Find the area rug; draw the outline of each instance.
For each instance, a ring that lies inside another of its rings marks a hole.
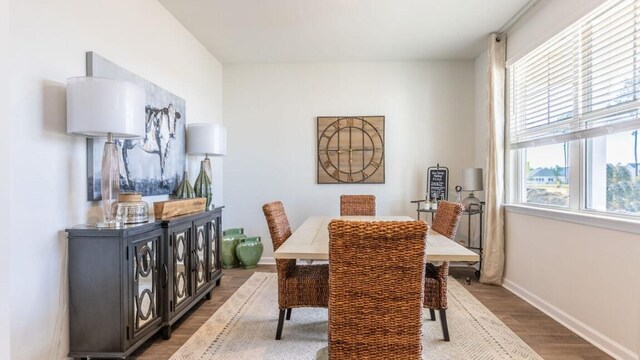
[[[274,340],[278,316],[277,295],[277,275],[273,273],[255,273],[219,309],[170,359],[175,360],[209,360],[270,359],[305,360],[314,359],[317,350],[327,345],[327,310],[315,308],[293,308],[291,321],[285,321],[282,340]],[[447,315],[451,338],[450,342],[443,342],[440,321],[428,321],[429,311],[423,311],[423,359],[514,359],[523,360],[543,359],[454,279],[449,277],[449,308]]]

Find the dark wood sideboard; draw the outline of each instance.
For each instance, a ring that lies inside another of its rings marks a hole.
[[[70,348],[69,356],[73,358],[125,358],[160,330],[165,339],[170,338],[172,325],[202,298],[210,299],[214,287],[220,284],[222,273],[220,252],[221,248],[222,206],[209,211],[135,225],[128,225],[122,228],[99,228],[89,225],[80,225],[67,230],[69,243],[68,248]]]

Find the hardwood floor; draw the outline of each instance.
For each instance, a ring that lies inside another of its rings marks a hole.
[[[586,341],[520,298],[502,287],[477,283],[476,278],[472,276],[472,285],[465,285],[464,281],[470,272],[465,268],[459,267],[452,267],[450,273],[471,293],[515,333],[521,338],[542,357],[547,360],[588,360],[613,359],[611,357]]]
[[[256,269],[252,270],[236,269],[226,269],[222,278],[221,285],[215,288],[211,300],[202,300],[196,305],[173,326],[171,339],[167,340],[162,339],[159,333],[151,339],[135,352],[131,355],[130,359],[147,360],[160,360],[169,359],[187,340],[190,336],[196,332],[241,285],[256,271],[263,272],[275,272],[275,266],[271,266],[259,265]]]
[[[544,314],[502,287],[479,284],[467,268],[458,268],[452,267],[451,274],[469,291],[513,331],[546,360],[588,360],[613,359],[607,355]],[[164,340],[158,335],[149,341],[132,355],[130,359],[149,360],[159,360],[168,359],[254,272],[253,270],[230,269],[225,271],[222,281],[221,286],[214,290],[212,299],[208,301],[204,300],[198,304],[174,326],[171,340]],[[268,272],[275,272],[275,266],[260,265],[255,271]],[[465,285],[464,281],[470,273],[473,281],[470,285]]]

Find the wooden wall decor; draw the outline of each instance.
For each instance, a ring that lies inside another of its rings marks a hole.
[[[317,184],[356,183],[385,183],[384,130],[384,116],[352,116],[348,117],[317,117]]]

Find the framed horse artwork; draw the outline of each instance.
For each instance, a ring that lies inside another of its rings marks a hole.
[[[92,52],[86,52],[87,76],[92,76],[130,81],[142,85],[146,93],[145,120],[145,135],[143,139],[117,140],[120,156],[120,190],[124,192],[141,192],[143,196],[172,194],[182,180],[186,158],[186,107],[185,100]],[[88,138],[87,143],[87,160],[88,200],[101,200],[100,180],[101,176],[101,157],[105,139]]]

